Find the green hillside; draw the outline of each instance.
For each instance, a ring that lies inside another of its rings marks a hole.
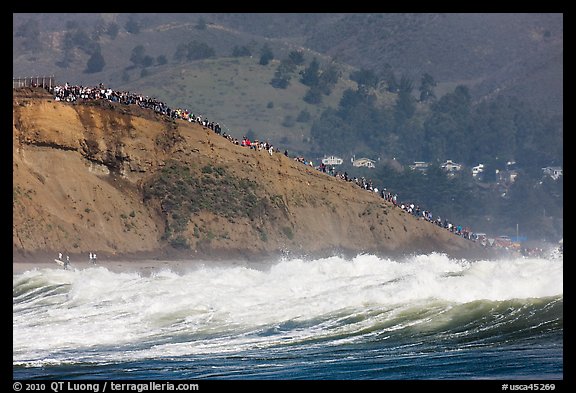
[[[310,128],[313,122],[326,107],[337,106],[345,88],[355,87],[355,83],[343,77],[330,95],[324,96],[321,104],[313,105],[306,103],[303,99],[308,88],[299,82],[296,74],[287,89],[278,89],[271,86],[270,82],[280,61],[274,60],[265,66],[259,65],[256,58],[244,57],[235,58],[227,57],[212,59],[200,60],[180,65],[166,67],[145,77],[120,84],[121,89],[140,92],[162,100],[171,106],[189,110],[213,121],[219,122],[224,131],[240,139],[251,130],[256,137],[265,138],[280,148],[300,152],[309,151]]]

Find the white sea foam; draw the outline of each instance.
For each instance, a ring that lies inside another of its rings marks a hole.
[[[339,341],[352,339],[359,334],[383,334],[415,324],[424,324],[455,306],[476,301],[500,301],[549,297],[563,295],[563,261],[531,258],[477,261],[455,260],[441,254],[429,254],[398,260],[384,259],[371,255],[360,255],[352,259],[333,257],[309,261],[301,259],[282,260],[272,264],[268,269],[252,269],[244,266],[202,267],[182,274],[166,270],[144,276],[134,273],[114,273],[102,267],[66,271],[54,269],[28,271],[13,277],[13,348],[15,364],[36,364],[44,360],[68,362],[184,355],[199,353],[218,353],[307,341],[314,342],[325,337],[336,337]]]

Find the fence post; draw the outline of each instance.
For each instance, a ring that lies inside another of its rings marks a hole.
[[[36,86],[34,87],[39,87],[51,89],[55,84],[55,76],[38,76],[34,77],[21,77],[13,78],[13,89],[18,88]]]

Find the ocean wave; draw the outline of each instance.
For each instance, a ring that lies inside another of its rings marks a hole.
[[[176,272],[166,269],[145,275],[134,272],[115,273],[103,267],[67,271],[55,269],[32,270],[13,276],[13,342],[14,364],[37,364],[44,360],[52,362],[92,362],[201,354],[222,354],[255,349],[293,346],[338,345],[348,342],[389,340],[399,346],[423,342],[461,341],[464,345],[483,345],[501,340],[521,339],[562,329],[563,281],[563,262],[534,258],[474,261],[452,259],[442,254],[415,255],[401,260],[362,255],[349,259],[336,256],[314,260],[292,259],[272,261],[267,268],[232,265],[211,267],[207,264],[187,271]]]

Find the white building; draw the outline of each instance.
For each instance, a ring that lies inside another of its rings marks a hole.
[[[454,162],[452,160],[448,160],[440,166],[440,167],[446,171],[451,173],[456,171],[460,171],[462,167],[462,165]]]
[[[484,165],[480,163],[480,164],[472,168],[472,173],[473,177],[477,177],[478,176],[482,173],[483,173],[484,169]]]
[[[411,165],[409,165],[409,168],[413,170],[418,170],[424,172],[428,169],[429,165],[429,163],[423,162],[413,161],[415,162]]]
[[[321,162],[326,165],[340,165],[343,163],[343,159],[335,156],[328,156],[330,157],[325,157]]]
[[[356,167],[360,167],[375,168],[375,161],[367,158],[361,158],[353,161],[353,166]]]
[[[561,167],[555,167],[548,167],[542,168],[543,174],[551,177],[555,180],[556,180],[561,176],[563,175],[563,171]]]

